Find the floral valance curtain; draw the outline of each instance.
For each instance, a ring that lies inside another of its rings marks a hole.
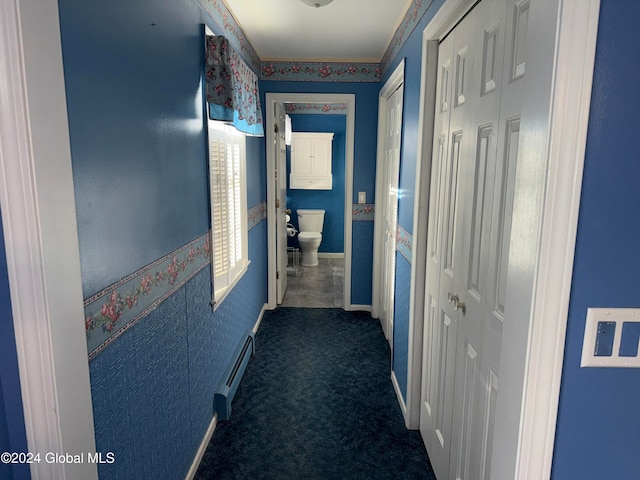
[[[232,124],[239,130],[248,134],[260,136],[264,136],[262,112],[259,97],[257,76],[231,46],[225,37],[206,35],[206,61],[205,70],[207,103],[209,103],[209,115],[212,120],[221,120]]]

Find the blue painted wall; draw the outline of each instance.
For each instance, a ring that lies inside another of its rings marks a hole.
[[[185,0],[168,2],[156,0],[119,3],[60,0],[59,6],[76,201],[84,296],[88,297],[136,270],[189,242],[208,230],[208,198],[202,98],[200,82],[204,53],[201,29],[201,14],[195,2]]]
[[[355,121],[354,182],[354,194],[353,203],[357,203],[357,191],[366,191],[368,203],[374,203],[376,152],[378,95],[381,85],[377,83],[320,82],[270,81],[261,81],[260,86],[263,105],[265,93],[305,93],[354,94],[356,107]]]
[[[354,221],[352,224],[352,242],[353,248],[352,252],[351,289],[351,303],[354,305],[371,306],[372,302],[373,248],[374,230],[374,221]]]
[[[0,452],[6,452],[11,451],[7,422],[7,417],[6,408],[4,402],[4,389],[2,383],[2,377],[0,374]],[[0,478],[4,478],[9,480],[13,480],[11,465],[2,463],[0,463]]]
[[[355,94],[355,133],[353,194],[352,203],[357,203],[357,192],[366,191],[368,203],[375,203],[375,171],[377,148],[377,124],[379,83],[307,82],[261,81],[260,86],[264,104],[264,93],[314,93]],[[354,221],[352,235],[352,267],[351,300],[354,305],[371,305],[373,242],[373,221]]]
[[[249,231],[249,254],[252,261],[249,271],[213,314],[210,307],[210,268],[205,268],[144,319],[136,324],[90,363],[90,369],[97,447],[97,451],[114,452],[117,462],[98,466],[100,478],[150,478],[171,480],[185,477],[214,413],[213,397],[228,363],[244,333],[254,325],[266,296],[254,292],[266,292],[266,248],[264,244],[266,220]]]
[[[27,444],[21,393],[11,305],[2,220],[0,218],[0,452],[27,452]],[[10,465],[0,462],[0,479],[7,480],[15,480],[30,479],[29,465],[14,464]]]
[[[332,144],[332,173],[333,179],[332,190],[311,190],[289,189],[290,157],[290,147],[287,148],[287,207],[292,210],[292,222],[299,231],[298,221],[296,213],[298,209],[325,209],[322,241],[318,252],[344,253],[344,216],[346,119],[346,115],[320,114],[291,114],[292,132],[333,132],[334,136]],[[293,237],[291,245],[298,247],[297,238]]]
[[[408,364],[409,332],[410,289],[411,271],[411,263],[397,251],[396,256],[396,272],[394,298],[394,316],[393,345],[392,369],[395,374],[402,396],[406,399],[408,379]]]
[[[640,63],[629,60],[636,58],[640,43],[640,37],[629,33],[637,31],[637,21],[640,16],[640,5],[635,0],[602,0],[583,183],[569,316],[552,478],[556,480],[580,479],[584,480],[640,478],[640,411],[637,406],[640,395],[640,369],[615,369],[579,368],[587,307],[640,307],[638,272],[640,268],[640,251],[637,246],[640,235],[640,167],[635,132],[640,126],[638,107],[640,103],[636,80],[640,74]]]
[[[422,32],[445,0],[434,0],[432,4],[390,64],[382,78],[381,87],[388,79],[400,62],[404,59],[405,63],[405,69],[403,101],[403,125],[401,154],[400,177],[399,185],[400,191],[398,217],[398,222],[408,233],[413,234],[413,209],[415,197],[416,166],[419,135],[418,129],[420,102],[420,93],[422,37]]]
[[[59,0],[60,18],[84,294],[86,298],[207,232],[210,228],[207,161],[201,85],[203,58],[202,23],[208,23],[214,32],[223,33],[192,0],[137,0],[107,4],[74,0]],[[245,331],[254,325],[267,298],[266,220],[261,220],[249,233],[249,270],[213,314],[210,305],[210,269],[204,269],[99,354],[90,364],[91,384],[97,447],[102,452],[114,451],[117,462],[100,466],[100,478],[184,478],[213,415],[213,393]],[[251,208],[266,201],[266,176],[264,138],[247,139],[247,202]]]
[[[266,158],[264,138],[260,137],[246,137],[247,177],[246,175],[247,187],[247,205],[250,208],[266,201]]]

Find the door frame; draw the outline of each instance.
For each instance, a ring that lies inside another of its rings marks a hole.
[[[270,181],[275,176],[275,154],[274,149],[267,147],[274,143],[274,126],[275,104],[291,102],[300,103],[343,103],[347,105],[346,116],[345,171],[344,214],[344,310],[352,310],[360,308],[351,304],[351,280],[353,181],[354,148],[355,142],[355,94],[276,93],[265,93],[265,131],[267,171],[267,217],[268,239],[267,243],[268,259],[268,294],[267,309],[273,309],[277,307],[277,282],[276,278],[277,262],[276,239],[276,217],[274,208],[276,196],[274,182]]]
[[[0,195],[14,328],[27,442],[30,452],[54,452],[75,454],[96,451],[84,315],[80,262],[65,88],[57,2],[26,2],[10,0],[0,3],[0,68],[8,74],[0,76],[0,92],[6,92],[0,114]],[[96,464],[48,463],[44,462],[30,464],[31,478],[98,478]]]
[[[275,178],[275,175],[270,177],[272,182],[275,181],[275,193],[276,203],[279,199],[281,204],[275,209],[279,214],[275,215],[276,223],[276,272],[276,300],[279,305],[282,301],[287,287],[287,267],[288,263],[287,242],[285,211],[286,207],[286,115],[284,109],[284,105],[280,104],[282,111],[282,131],[275,132],[275,126],[271,129],[274,139],[272,146],[274,156],[274,167],[276,171],[281,171],[281,175]],[[284,145],[284,158],[279,158],[278,143],[276,133],[280,136]],[[284,204],[282,204],[281,191],[282,186],[285,190],[285,195]],[[274,121],[276,120],[277,104],[274,104]],[[278,258],[282,253],[283,246],[285,253],[285,258]],[[281,170],[285,170],[283,175]],[[282,276],[277,276],[279,272]]]
[[[384,140],[385,136],[384,129],[385,125],[382,121],[386,116],[387,109],[389,105],[389,96],[404,84],[405,63],[403,58],[382,88],[379,94],[376,172],[376,192],[381,192],[385,189],[383,183],[386,178],[386,169],[384,163]],[[373,272],[372,293],[372,318],[379,318],[382,304],[381,296],[385,288],[382,279],[382,273],[385,266],[381,259],[384,258],[385,233],[382,227],[383,220],[380,205],[388,200],[376,196],[374,218]],[[390,345],[393,346],[393,323],[387,320],[385,325],[381,326]],[[402,138],[399,155],[402,151]]]
[[[514,211],[525,210],[527,219],[513,223],[509,259],[509,282],[505,317],[529,319],[518,325],[506,322],[503,337],[511,340],[502,344],[501,363],[515,365],[519,376],[504,380],[517,387],[500,393],[491,478],[550,478],[557,416],[582,177],[590,105],[600,0],[549,0],[531,3],[527,40],[527,62],[535,67],[525,79],[530,88],[522,109],[521,139],[514,197]],[[477,0],[446,0],[423,31],[419,131],[414,209],[414,245],[411,284],[406,425],[415,430],[419,425],[422,368],[426,250],[430,177],[438,43],[473,6]]]

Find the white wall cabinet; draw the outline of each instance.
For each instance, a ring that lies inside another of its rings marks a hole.
[[[291,162],[290,189],[332,190],[332,147],[333,133],[301,132],[293,132],[291,143]]]

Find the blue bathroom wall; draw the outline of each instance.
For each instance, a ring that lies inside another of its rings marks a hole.
[[[207,154],[201,83],[203,56],[202,23],[207,23],[215,33],[224,33],[193,0],[135,0],[108,4],[75,0],[59,0],[59,7],[84,296],[90,296],[210,231]],[[147,315],[133,325],[89,362],[97,450],[115,453],[116,463],[99,466],[100,478],[184,478],[213,416],[213,393],[243,334],[254,325],[267,298],[267,246],[266,219],[259,217],[249,232],[249,269],[214,313],[210,307],[211,289],[210,268],[203,269]],[[264,138],[247,138],[247,207],[258,207],[266,201],[266,175]]]
[[[355,118],[355,129],[353,203],[357,203],[357,192],[362,191],[367,192],[367,203],[374,203],[375,197],[375,171],[377,148],[377,123],[378,95],[381,85],[377,83],[323,82],[269,81],[260,81],[260,87],[264,106],[264,94],[272,93],[354,94],[356,107]]]
[[[598,32],[596,58],[575,255],[552,476],[553,480],[632,479],[640,476],[640,412],[637,405],[640,394],[640,369],[604,368],[580,368],[582,346],[587,307],[640,307],[640,292],[638,288],[640,220],[637,209],[640,205],[640,164],[638,160],[638,147],[634,133],[640,126],[638,111],[640,100],[636,80],[640,74],[640,64],[628,60],[636,57],[640,44],[640,37],[637,33],[637,21],[640,16],[640,4],[633,0],[602,0]]]
[[[377,124],[379,83],[318,82],[271,81],[261,81],[260,85],[261,93],[310,93],[355,94],[355,131],[353,193],[352,203],[357,203],[357,193],[364,191],[367,196],[367,203],[373,204],[375,200],[375,176],[377,145]],[[371,305],[373,244],[373,221],[354,221],[352,227],[352,267],[351,300],[354,305]],[[264,105],[264,95],[262,99]]]
[[[332,190],[305,190],[289,188],[290,158],[290,148],[286,148],[288,152],[287,159],[287,207],[292,210],[292,223],[299,230],[296,212],[300,209],[325,209],[322,241],[318,252],[344,253],[344,227],[345,163],[346,116],[329,114],[292,114],[291,118],[292,132],[334,132],[332,147],[332,173],[333,179]],[[292,246],[297,246],[297,238],[293,237]]]
[[[27,446],[19,373],[12,314],[5,248],[4,237],[1,218],[0,221],[0,452],[27,452]],[[30,472],[27,464],[5,464],[0,461],[0,479],[7,480],[21,480],[30,478]]]

